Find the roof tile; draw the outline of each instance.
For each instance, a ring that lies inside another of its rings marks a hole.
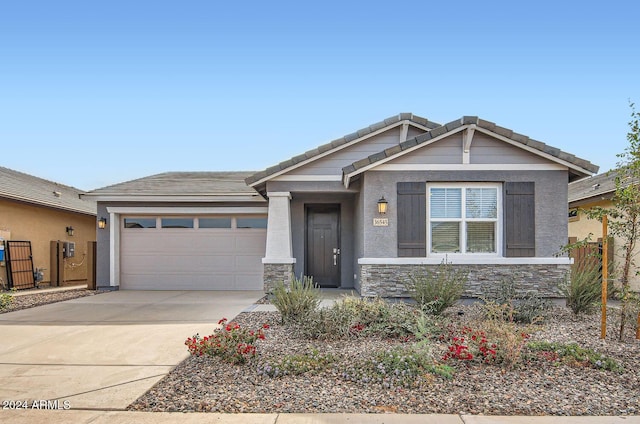
[[[385,121],[380,121],[382,122],[379,122],[370,126],[369,129],[370,127],[371,132],[374,132],[382,129],[386,127],[387,125],[383,122]]]
[[[561,151],[557,148],[547,145],[545,145],[543,152],[544,150],[544,152],[556,157],[558,157]]]
[[[344,174],[348,174],[355,171],[356,169],[354,165],[352,164],[347,166],[342,169],[343,173]]]
[[[516,133],[514,131],[511,137],[512,140],[519,142],[526,145],[528,140],[529,140],[529,137],[522,134]]]
[[[502,127],[496,125],[492,130],[495,133],[503,136],[509,138],[513,135],[513,131],[510,129]]]
[[[478,117],[476,116],[463,116],[462,121],[462,122],[464,125],[473,124],[477,124],[478,122]]]
[[[390,117],[384,120],[383,122],[387,125],[391,125],[396,123],[400,121],[399,116],[393,116],[395,117]]]
[[[359,136],[357,132],[355,132],[344,136],[343,138],[347,143],[351,141],[355,140],[360,137]]]
[[[493,130],[497,125],[493,122],[485,120],[479,118],[477,124],[479,126],[488,130],[493,131]]]
[[[400,144],[388,148],[384,151],[387,157],[389,157],[401,152],[402,150],[402,148]]]
[[[370,158],[365,158],[363,159],[362,159],[353,163],[353,166],[357,169],[367,166],[371,163],[369,159]]]
[[[446,127],[447,126],[440,126],[430,131],[431,136],[434,138],[444,134],[448,131]]]
[[[541,151],[544,151],[544,148],[546,144],[537,140],[529,138],[526,142],[525,144],[530,147],[537,149]]]

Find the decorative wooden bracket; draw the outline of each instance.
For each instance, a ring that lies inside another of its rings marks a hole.
[[[406,123],[402,125],[400,136],[400,143],[401,143],[407,140],[408,130],[409,125]]]
[[[464,130],[463,137],[463,164],[470,164],[470,148],[473,138],[475,132],[476,126],[475,124],[470,124],[468,128]]]

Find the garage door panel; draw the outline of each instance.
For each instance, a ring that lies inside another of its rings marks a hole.
[[[239,272],[250,273],[254,273],[262,270],[263,267],[261,262],[263,255],[250,255],[252,256],[244,255],[236,255],[235,258],[235,269]]]
[[[263,286],[262,274],[263,270],[261,260],[264,256],[266,243],[266,229],[158,229],[123,229],[121,236],[121,288],[126,289],[155,290],[260,290]]]
[[[244,234],[239,235],[236,239],[237,244],[237,248],[247,251],[254,252],[260,252],[264,253],[266,242],[266,234],[263,230],[262,234],[257,232],[249,230],[242,230],[250,233]],[[260,245],[257,241],[262,242]]]

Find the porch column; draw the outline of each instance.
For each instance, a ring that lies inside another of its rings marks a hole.
[[[262,261],[264,268],[264,290],[269,291],[273,289],[277,283],[283,282],[288,287],[293,275],[293,264],[297,261],[293,256],[292,242],[291,221],[290,202],[291,196],[290,192],[267,192],[269,200],[266,250],[266,254]]]

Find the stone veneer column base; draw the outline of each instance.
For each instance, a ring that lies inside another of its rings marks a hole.
[[[560,290],[559,285],[568,275],[570,271],[570,265],[547,264],[541,265],[537,264],[525,265],[451,265],[455,268],[460,268],[468,271],[468,281],[462,297],[478,298],[494,291],[497,284],[502,281],[512,279],[516,282],[516,286],[519,293],[534,292],[545,298],[557,298],[564,297]],[[428,269],[432,272],[437,271],[439,265],[399,265],[361,264],[360,269],[360,295],[366,297],[394,297],[399,298],[410,297],[404,285],[411,272]]]
[[[263,272],[264,292],[271,292],[279,282],[284,282],[285,287],[289,287],[291,283],[294,274],[293,271],[294,264],[271,264],[265,263],[263,266]]]

